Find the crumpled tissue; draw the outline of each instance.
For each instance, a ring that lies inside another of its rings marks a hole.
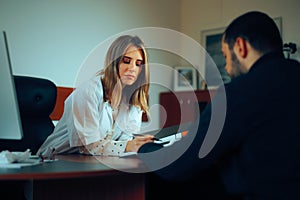
[[[0,152],[0,164],[16,163],[23,162],[29,159],[31,155],[31,153],[29,149],[25,150],[27,151],[21,152],[16,151],[14,152],[6,150]]]

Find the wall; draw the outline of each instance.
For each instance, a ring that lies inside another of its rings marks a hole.
[[[181,0],[181,31],[193,38],[200,43],[203,44],[201,40],[201,31],[223,27],[226,27],[234,18],[243,13],[252,10],[259,10],[268,13],[272,18],[282,17],[282,35],[284,43],[292,42],[297,44],[298,48],[297,52],[293,55],[290,56],[300,61],[300,39],[299,35],[300,29],[299,23],[300,15],[299,8],[300,10],[300,1],[296,0],[253,0],[249,1],[243,0]]]
[[[7,32],[12,63],[13,71],[14,75],[26,75],[49,78],[59,86],[74,87],[76,78],[83,62],[90,53],[97,45],[111,36],[127,30],[142,27],[162,27],[170,29],[179,30],[180,21],[179,0],[153,0],[149,1],[143,0],[128,0],[124,1],[114,0],[45,0],[41,1],[37,0],[28,0],[24,1],[14,0],[0,0],[0,31],[4,30]],[[171,57],[167,58],[162,54],[152,51],[150,58],[150,62],[164,63],[172,66],[178,62]],[[158,95],[162,88],[154,86],[150,89],[151,94],[150,105],[158,104],[159,99]],[[154,109],[151,115],[156,116],[147,126],[150,129],[158,127],[158,110]],[[150,74],[156,74],[155,78],[165,80],[165,75],[156,72]],[[98,55],[100,60],[105,55]],[[167,84],[173,84],[170,80]]]
[[[149,1],[129,0],[125,1],[113,0],[58,0],[50,1],[28,0],[24,1],[14,0],[0,0],[0,30],[7,31],[9,41],[12,60],[13,70],[15,74],[26,74],[46,77],[55,81],[56,85],[70,86],[74,86],[74,79],[81,64],[92,49],[105,39],[120,32],[138,27],[153,26],[163,27],[178,30],[179,24],[179,5],[176,0],[167,0],[161,1],[157,0]],[[169,8],[172,3],[172,9]]]
[[[194,40],[201,43],[201,31],[227,26],[230,21],[241,13],[251,10],[261,10],[267,12],[273,17],[283,17],[283,38],[285,42],[294,42],[300,47],[300,39],[299,35],[300,29],[298,19],[300,19],[300,0],[254,0],[250,1],[242,0],[144,0],[68,0],[28,0],[24,1],[14,0],[0,0],[0,30],[7,31],[14,74],[19,75],[28,75],[48,78],[52,80],[59,86],[72,87],[82,64],[89,54],[97,45],[111,36],[130,29],[150,26],[167,28],[179,31],[189,36]],[[171,67],[181,63],[177,56],[160,51],[150,50],[150,62],[162,63]],[[159,80],[163,80],[165,85],[172,86],[172,74],[162,73],[158,67],[151,71],[151,77]],[[155,85],[150,88],[150,105],[156,105],[159,100],[159,92],[167,89]],[[158,127],[159,116],[157,106],[151,113],[153,121],[145,125],[150,129]],[[300,60],[300,48],[293,57]]]

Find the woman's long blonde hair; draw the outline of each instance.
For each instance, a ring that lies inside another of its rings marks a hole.
[[[103,84],[105,96],[105,100],[109,102],[113,108],[117,108],[120,103],[122,98],[131,105],[138,106],[149,116],[149,106],[148,102],[149,98],[148,94],[149,86],[149,78],[150,78],[147,53],[142,40],[136,36],[124,35],[119,37],[112,43],[107,52],[105,60],[105,65],[103,70],[98,73],[103,76],[101,79]],[[143,61],[142,70],[136,81],[133,85],[127,86],[123,88],[119,75],[119,65],[122,60],[124,55],[129,47],[134,46],[139,49],[143,57]]]

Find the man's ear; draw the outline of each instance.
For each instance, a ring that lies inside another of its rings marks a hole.
[[[239,36],[236,40],[234,47],[234,52],[235,50],[236,55],[242,58],[245,58],[247,56],[248,52],[246,41],[242,38],[240,37]]]

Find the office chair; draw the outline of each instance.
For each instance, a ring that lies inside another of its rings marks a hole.
[[[54,125],[50,117],[55,105],[57,93],[56,86],[52,81],[46,79],[34,77],[24,76],[14,76],[15,85],[19,107],[20,114],[22,123],[23,134],[23,138],[20,140],[0,140],[0,151],[4,150],[17,151],[24,151],[30,149],[32,154],[36,154],[38,149],[46,139],[50,135],[54,129]]]

